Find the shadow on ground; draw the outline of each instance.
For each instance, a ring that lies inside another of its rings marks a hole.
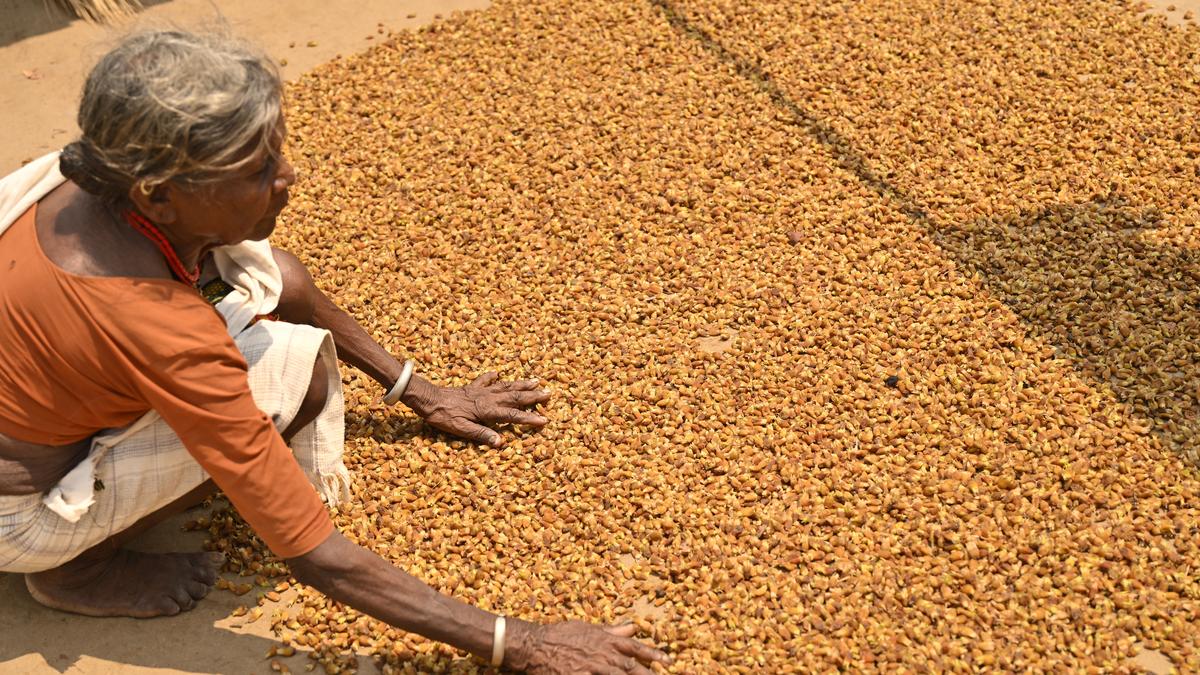
[[[986,289],[1010,308],[1093,381],[1108,388],[1137,415],[1145,418],[1163,443],[1181,452],[1193,464],[1200,465],[1196,439],[1200,426],[1200,357],[1200,257],[1192,250],[1154,242],[1152,236],[1162,219],[1156,210],[1140,209],[1116,197],[1073,204],[1054,204],[964,226],[934,230],[935,241],[965,270],[974,270]],[[1056,270],[1080,270],[1071,276]]]
[[[984,288],[1007,305],[1084,374],[1109,389],[1137,415],[1147,420],[1151,431],[1199,468],[1197,433],[1200,428],[1200,319],[1200,265],[1193,251],[1150,241],[1146,236],[1158,227],[1162,216],[1113,196],[1076,204],[1052,204],[966,225],[940,223],[902,190],[874,172],[865,156],[833,127],[795,102],[762,67],[730,51],[709,33],[688,20],[667,0],[648,0],[678,33],[695,41],[771,98],[772,103],[788,114],[793,125],[822,145],[839,165],[929,233],[966,274],[977,273]],[[1065,260],[1081,273],[1068,277],[1051,272]]]
[[[47,666],[61,672],[105,672],[115,664],[198,673],[225,672],[269,672],[269,663],[264,657],[276,640],[269,638],[269,612],[250,626],[235,626],[225,619],[239,605],[254,606],[254,596],[236,596],[226,591],[214,590],[192,610],[176,616],[146,620],[115,618],[102,619],[79,616],[44,608],[30,597],[19,574],[0,574],[0,656],[0,671],[7,673],[44,672]],[[133,548],[150,551],[199,550],[205,538],[205,533],[179,531],[184,521],[198,516],[194,509],[167,521],[134,542]],[[292,658],[292,669],[302,668],[308,659],[302,656]],[[39,631],[17,630],[21,626],[38,626]]]

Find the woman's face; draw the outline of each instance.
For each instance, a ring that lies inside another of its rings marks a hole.
[[[180,190],[174,195],[176,216],[176,232],[211,245],[232,245],[248,240],[266,239],[274,230],[277,217],[288,202],[288,189],[295,181],[295,173],[282,151],[285,132],[281,125],[266,146],[256,146],[252,151],[254,155],[247,164],[220,181],[190,191]]]

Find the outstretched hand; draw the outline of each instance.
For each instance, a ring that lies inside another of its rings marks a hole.
[[[631,624],[604,627],[577,621],[569,621],[538,627],[523,654],[515,654],[511,667],[534,675],[574,675],[578,674],[597,675],[652,675],[651,664],[657,663],[667,666],[673,661],[666,653],[633,638],[638,628]]]
[[[500,381],[496,372],[487,372],[464,387],[443,387],[414,378],[402,400],[430,425],[439,430],[457,437],[498,448],[505,445],[501,435],[489,426],[500,424],[517,424],[540,428],[549,421],[539,414],[522,409],[548,400],[549,393],[538,388],[538,380]]]

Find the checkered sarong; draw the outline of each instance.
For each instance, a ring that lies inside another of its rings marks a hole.
[[[95,500],[77,522],[71,522],[46,506],[42,495],[0,496],[0,571],[29,573],[55,568],[181,497],[209,478],[187,451],[180,439],[160,417],[130,434],[128,429],[113,429],[96,435],[89,458],[95,460]],[[296,414],[310,383],[316,359],[323,358],[329,378],[329,402],[316,420],[297,433],[289,443],[299,463],[318,490],[328,501],[335,502],[349,495],[349,476],[342,462],[344,439],[344,408],[340,378],[333,341],[327,330],[277,321],[259,321],[244,330],[233,339],[249,364],[249,383],[256,403],[281,431],[287,427]]]

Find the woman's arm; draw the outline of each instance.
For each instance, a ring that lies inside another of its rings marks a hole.
[[[546,417],[521,409],[548,400],[548,393],[539,389],[537,380],[508,382],[499,380],[495,373],[486,373],[466,387],[441,387],[414,373],[401,400],[430,425],[449,434],[495,447],[503,446],[501,435],[486,425],[512,423],[540,428],[546,424]],[[279,249],[272,249],[282,274],[284,289],[277,310],[281,318],[294,323],[304,323],[330,330],[340,358],[375,379],[387,392],[399,378],[403,364],[368,334],[361,325],[315,285],[306,267],[293,255]]]
[[[374,554],[354,544],[335,532],[310,553],[287,560],[296,579],[313,587],[326,595],[398,628],[449,644],[491,661],[495,615],[437,592],[419,580]],[[568,622],[544,626],[506,617],[506,629],[504,665],[515,670],[537,673],[650,673],[642,663],[669,663],[670,659],[663,653],[631,638],[630,629],[607,629],[581,622]]]
[[[287,561],[296,579],[313,587],[330,597],[360,610],[393,626],[443,642],[488,659],[491,655],[494,615],[436,592],[429,586],[378,556],[354,544],[335,532],[310,553]],[[515,658],[529,631],[527,626],[509,626],[509,646]]]

